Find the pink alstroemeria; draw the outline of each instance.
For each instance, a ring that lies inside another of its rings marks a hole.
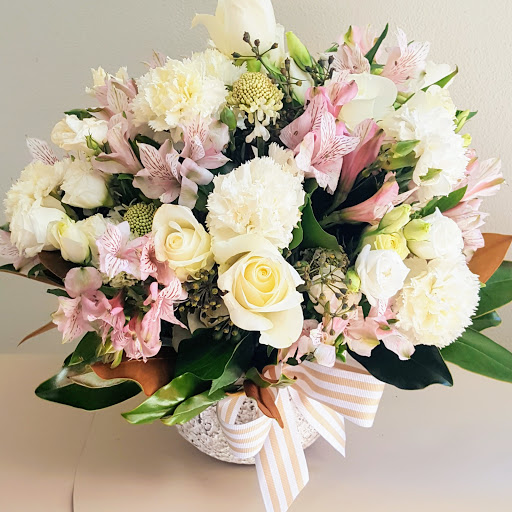
[[[304,171],[306,177],[315,177],[320,187],[324,188],[333,195],[337,185],[341,171],[343,156],[354,150],[359,142],[359,138],[340,134],[344,132],[344,127],[343,123],[336,124],[336,118],[328,112],[324,112],[320,120],[320,125],[313,128],[313,131],[307,134],[301,144],[295,149],[297,166]]]
[[[92,163],[95,168],[109,174],[116,174],[121,173],[132,174],[136,174],[142,167],[131,146],[129,140],[132,127],[127,118],[120,114],[116,114],[109,120],[107,136],[107,140],[110,147],[111,153],[107,154],[103,153],[92,159]]]
[[[179,160],[180,155],[172,146],[168,139],[158,150],[152,146],[145,144],[139,144],[141,159],[144,165],[144,169],[138,172],[133,181],[134,186],[141,189],[146,196],[153,199],[159,199],[164,203],[171,203],[177,198],[180,205],[194,208],[198,197],[198,185],[204,185],[210,183],[214,175],[209,171],[201,167],[188,157],[181,164]]]
[[[128,222],[124,222],[118,225],[110,224],[103,235],[96,241],[98,249],[100,264],[100,270],[111,278],[122,272],[126,273],[140,279],[140,257],[139,253],[143,242],[141,238],[130,241],[130,228]]]
[[[39,161],[47,165],[53,165],[58,162],[58,158],[48,144],[44,141],[38,139],[27,137],[26,142],[27,146],[32,157],[34,161]]]
[[[485,223],[485,219],[489,214],[479,211],[482,203],[482,199],[475,198],[468,201],[462,201],[455,207],[442,213],[455,221],[461,230],[464,242],[464,248],[463,252],[468,260],[472,257],[475,251],[485,245],[484,239],[480,229]]]
[[[426,42],[413,42],[409,44],[406,34],[401,29],[397,29],[397,33],[398,47],[393,48],[389,54],[387,62],[383,69],[381,76],[385,77],[391,80],[396,84],[399,91],[403,92],[407,92],[408,84],[411,79],[416,79],[425,68],[427,58],[430,48],[430,43]]]
[[[126,316],[124,310],[124,306],[121,292],[117,296],[112,299],[108,300],[105,310],[100,319],[99,317],[100,323],[99,331],[101,334],[103,343],[105,343],[110,332],[113,349],[120,350],[124,347],[116,345],[119,338],[124,339],[124,329],[126,321]]]
[[[4,264],[11,264],[17,270],[23,269],[24,270],[28,270],[37,264],[36,262],[37,258],[27,258],[12,244],[10,233],[0,229],[0,259],[4,260]]]
[[[493,158],[481,162],[477,159],[472,160],[468,166],[467,171],[467,175],[461,186],[468,186],[463,199],[466,202],[478,198],[487,197],[495,195],[505,180],[501,168],[501,159]]]
[[[175,278],[175,273],[166,262],[161,262],[156,258],[155,249],[155,243],[152,236],[147,236],[146,241],[142,247],[140,261],[141,278],[144,282],[150,276],[156,279],[161,284],[168,287]]]
[[[344,44],[338,48],[333,65],[334,69],[341,71],[347,71],[352,74],[370,73],[371,69],[370,63],[366,58],[360,47],[356,45],[351,46]]]
[[[63,343],[79,338],[87,332],[96,331],[95,321],[105,313],[108,303],[107,298],[99,289],[102,285],[101,274],[94,267],[78,267],[70,270],[66,276],[64,284],[69,297],[59,297],[59,308],[53,316],[53,321],[57,326],[58,330],[63,334]]]
[[[338,42],[341,47],[344,43],[351,48],[357,47],[363,55],[366,55],[374,45],[377,39],[377,35],[370,25],[368,25],[363,29],[357,26],[350,26],[348,32],[344,35],[340,37]],[[379,50],[380,53],[383,50]]]
[[[377,157],[385,137],[385,134],[372,119],[367,119],[355,127],[353,135],[359,138],[359,143],[355,149],[344,158],[335,198],[336,206],[342,204],[352,189],[356,179],[361,172],[372,163],[374,162]]]
[[[123,80],[114,77],[110,77],[105,81],[105,85],[94,88],[95,96],[101,107],[103,107],[102,111],[98,113],[98,117],[108,120],[116,114],[123,114],[128,115],[131,109],[130,104],[137,94],[137,87],[135,81],[127,77]]]
[[[383,216],[391,209],[399,194],[399,187],[393,174],[389,172],[382,186],[373,196],[359,204],[343,209],[338,213],[336,211],[337,219],[349,223],[365,223],[374,224],[378,223]]]

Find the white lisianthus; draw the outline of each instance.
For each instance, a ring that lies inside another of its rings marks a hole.
[[[250,47],[243,39],[244,33],[248,31],[253,41],[259,38],[262,51],[267,50],[283,36],[279,35],[280,29],[276,23],[275,16],[271,0],[219,0],[215,15],[197,14],[193,20],[192,27],[201,24],[206,27],[213,42],[219,51],[230,57],[235,51],[241,55],[250,55]]]
[[[165,204],[158,209],[153,220],[153,232],[155,243],[155,253],[158,260],[166,263],[173,269],[180,280],[184,281],[190,276],[202,269],[211,269],[214,263],[211,245],[211,238],[204,228],[195,218],[191,210],[185,206]]]
[[[218,119],[221,111],[225,103],[228,92],[223,81],[215,75],[208,75],[205,63],[197,59],[186,59],[182,61],[170,59],[163,66],[154,68],[137,80],[138,94],[133,101],[135,120],[139,125],[147,123],[156,131],[170,130],[197,120],[197,118],[211,118]]]
[[[61,188],[65,193],[62,199],[63,203],[76,207],[88,209],[97,208],[103,206],[109,206],[112,202],[107,185],[110,177],[104,173],[93,168],[89,161],[78,159],[72,160],[68,158],[54,165],[63,169],[63,181]]]
[[[247,67],[246,62],[239,66],[236,66],[231,58],[227,57],[226,55],[215,49],[210,48],[203,52],[199,53],[194,53],[192,56],[191,61],[201,64],[204,68],[205,72],[208,76],[215,77],[221,80],[226,86],[232,86],[235,81],[239,79],[241,75],[247,71]]]
[[[8,221],[22,203],[26,209],[26,207],[37,200],[42,200],[52,193],[57,191],[61,184],[63,179],[63,170],[56,165],[48,165],[36,160],[29,164],[22,172],[20,177],[8,192],[5,201],[6,214]]]
[[[102,120],[92,117],[81,120],[75,115],[66,115],[65,118],[58,122],[53,129],[51,136],[52,142],[66,151],[81,151],[87,154],[95,153],[87,145],[86,137],[90,137],[100,144],[104,144],[107,140],[108,125],[107,121]]]
[[[457,184],[464,179],[468,162],[463,136],[455,133],[456,126],[454,121],[456,110],[448,91],[437,86],[431,86],[427,92],[419,91],[406,103],[395,112],[384,118],[380,125],[388,135],[399,141],[418,140],[419,142],[414,149],[418,161],[415,167],[413,175],[413,181],[419,188],[415,195],[422,205],[435,196],[441,196],[449,194]]]
[[[67,216],[60,220],[50,223],[48,230],[48,241],[52,244],[54,248],[60,250],[62,256],[65,260],[80,264],[86,263],[90,258],[91,251],[89,241],[85,233],[80,229],[80,225]]]
[[[355,98],[351,101],[343,106],[338,117],[341,120],[352,130],[361,122],[367,119],[372,119],[379,122],[394,111],[393,106],[398,93],[396,85],[390,79],[368,73],[348,75],[348,80],[354,80],[358,88],[358,92]]]
[[[109,224],[113,224],[112,219],[109,219],[109,223],[101,214],[97,214],[76,223],[82,232],[86,235],[89,243],[91,254],[91,260],[94,266],[99,265],[99,254],[96,242],[105,232]]]
[[[227,240],[235,236],[249,233],[263,236],[278,248],[285,248],[291,243],[293,227],[298,224],[301,214],[299,209],[303,204],[305,195],[300,178],[287,171],[279,164],[269,157],[264,157],[251,160],[228,174],[217,176],[214,180],[214,190],[209,196],[207,206],[209,213],[207,219],[207,226],[213,238],[219,241]]]
[[[421,219],[423,222],[428,223],[430,227],[424,240],[419,241],[408,240],[408,247],[413,254],[421,258],[428,260],[436,258],[454,258],[460,255],[464,247],[464,243],[462,233],[456,222],[450,218],[445,216],[437,208],[434,213]]]
[[[462,255],[453,259],[435,259],[428,262],[419,258],[413,258],[406,260],[406,265],[410,268],[410,272],[401,292],[396,298],[392,307],[399,321],[395,326],[415,344],[432,345],[442,348],[456,340],[472,322],[471,318],[478,306],[480,284],[477,276],[471,273]]]
[[[62,220],[67,218],[61,203],[55,198],[50,196],[34,201],[25,201],[19,204],[17,208],[13,213],[10,220],[11,241],[17,248],[20,253],[29,257],[33,257],[43,250],[53,250],[54,248],[48,239],[48,227],[53,222]]]
[[[370,305],[376,306],[379,300],[387,300],[394,296],[402,287],[409,270],[404,263],[398,253],[393,250],[371,250],[371,245],[365,245],[356,260],[355,269],[361,281],[360,289],[367,298]]]
[[[293,267],[284,259],[280,253],[267,239],[255,234],[249,234],[232,238],[226,241],[214,243],[215,261],[220,264],[218,284],[219,288],[226,293],[222,298],[229,312],[231,321],[241,329],[261,332],[260,343],[278,348],[286,348],[293,344],[301,335],[303,323],[302,296],[296,289],[303,281]]]

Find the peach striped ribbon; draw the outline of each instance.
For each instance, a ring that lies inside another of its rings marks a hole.
[[[304,362],[300,366],[286,366],[286,376],[297,378],[295,384],[285,388],[273,389],[277,407],[283,420],[284,428],[280,428],[276,421],[262,415],[255,420],[245,424],[236,424],[237,415],[246,396],[231,396],[218,403],[217,410],[220,423],[233,455],[241,459],[255,457],[258,480],[267,512],[285,512],[309,480],[307,464],[297,430],[295,413],[291,405],[292,401],[304,417],[338,452],[345,456],[345,438],[344,418],[364,427],[371,427],[384,389],[384,384],[373,377],[364,370],[339,362],[331,369],[314,363]],[[268,376],[275,379],[277,372],[275,367],[269,370]]]

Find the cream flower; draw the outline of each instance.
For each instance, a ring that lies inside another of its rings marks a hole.
[[[169,59],[164,66],[154,68],[137,80],[138,94],[133,102],[135,121],[138,125],[147,123],[156,131],[170,130],[195,120],[199,117],[218,119],[220,112],[226,101],[227,91],[222,80],[208,74],[206,64],[199,59],[186,59],[182,62],[177,60]]]
[[[107,140],[108,122],[91,117],[81,120],[75,115],[66,115],[64,119],[57,123],[53,129],[51,136],[52,142],[66,151],[82,151],[87,154],[92,154],[95,152],[88,147],[86,137],[90,137],[100,144],[104,144]]]
[[[356,81],[358,92],[354,99],[342,107],[338,118],[343,121],[350,129],[354,129],[358,124],[367,119],[371,119],[378,121],[390,114],[394,112],[393,105],[396,99],[398,91],[396,86],[390,79],[368,73],[350,74],[347,79]]]
[[[56,163],[56,167],[62,167],[64,178],[61,188],[65,193],[62,199],[63,203],[80,208],[91,209],[112,204],[112,200],[109,193],[107,185],[110,177],[104,173],[93,168],[89,161],[78,159],[73,160],[66,159],[61,162]]]
[[[91,252],[88,238],[84,232],[80,229],[80,225],[66,216],[61,220],[51,223],[48,228],[48,241],[52,244],[54,248],[60,250],[63,259],[79,264],[87,262],[90,258]]]
[[[214,180],[214,190],[209,196],[207,206],[208,210],[207,225],[214,240],[223,241],[238,235],[251,233],[263,236],[278,248],[286,248],[292,240],[292,231],[299,221],[301,216],[299,208],[304,204],[304,193],[299,176],[295,176],[269,157],[255,158],[226,175],[219,175]]]
[[[58,189],[62,182],[63,178],[63,169],[57,166],[48,165],[36,160],[27,166],[22,172],[19,179],[9,190],[5,201],[6,213],[8,221],[20,205],[25,208],[37,200],[42,200]]]
[[[180,280],[184,281],[190,276],[202,269],[211,269],[214,263],[211,248],[211,238],[204,228],[195,218],[191,210],[183,205],[161,205],[157,211],[153,220],[153,233],[155,241],[155,253],[158,260],[166,263],[173,269]]]
[[[406,264],[411,269],[402,291],[397,297],[392,308],[396,314],[399,321],[396,326],[402,332],[415,344],[432,345],[442,348],[448,345],[457,339],[471,323],[471,318],[478,306],[480,284],[477,276],[471,273],[462,255],[454,259],[435,259],[428,262],[419,258],[413,258],[406,260]]]
[[[372,235],[370,231],[364,238],[364,243],[371,245],[372,249],[379,250],[394,250],[400,257],[403,261],[409,254],[409,251],[406,240],[402,232],[379,234]]]
[[[447,195],[465,176],[468,159],[462,136],[455,133],[455,108],[447,90],[432,85],[427,92],[419,91],[406,103],[395,112],[386,117],[380,124],[387,134],[400,141],[415,140],[419,141],[414,150],[418,161],[414,170],[413,181],[419,188],[415,195],[422,205],[435,196]]]
[[[365,245],[357,258],[355,266],[356,271],[361,281],[360,289],[365,295],[370,305],[376,306],[379,300],[387,300],[394,296],[402,287],[409,270],[404,263],[398,253],[393,250],[371,250],[370,245]]]
[[[225,85],[232,86],[235,81],[239,79],[241,75],[247,71],[247,67],[245,63],[239,66],[235,66],[232,59],[215,49],[210,48],[203,52],[193,54],[191,60],[193,62],[201,64],[204,68],[205,72],[208,76],[215,77],[221,80]]]
[[[286,262],[279,252],[268,240],[257,235],[252,234],[239,236],[224,242],[214,242],[215,259],[219,265],[218,287],[226,293],[223,298],[233,323],[244,330],[261,332],[260,343],[278,348],[286,348],[293,344],[300,336],[303,324],[302,295],[295,289],[303,282],[293,267]]]
[[[89,243],[91,254],[91,260],[93,265],[98,266],[99,264],[99,254],[96,242],[105,232],[108,225],[113,223],[111,218],[109,222],[100,214],[97,214],[78,222],[80,229],[86,236]]]
[[[298,167],[294,156],[294,152],[290,149],[284,148],[276,143],[271,143],[268,151],[269,157],[282,166],[284,170],[300,180],[301,182],[304,181],[304,171]]]

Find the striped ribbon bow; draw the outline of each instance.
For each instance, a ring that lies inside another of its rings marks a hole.
[[[362,427],[371,427],[384,389],[384,384],[373,377],[364,370],[339,362],[331,369],[315,363],[305,362],[297,366],[287,366],[285,375],[297,378],[293,386],[275,390],[276,403],[285,427],[281,429],[275,420],[263,415],[246,424],[235,424],[239,410],[246,397],[242,395],[229,397],[218,403],[217,412],[221,426],[233,455],[241,459],[255,457],[258,480],[267,512],[285,512],[310,479],[305,456],[298,433],[293,403],[312,427],[340,453],[345,456],[345,438],[344,417]]]

